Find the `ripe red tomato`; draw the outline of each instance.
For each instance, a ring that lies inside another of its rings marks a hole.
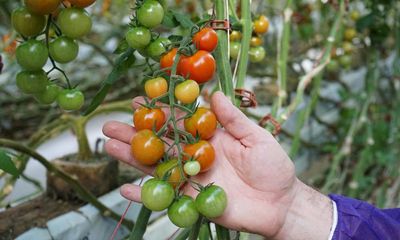
[[[96,0],[68,0],[72,5],[80,8],[85,8],[93,4]]]
[[[184,173],[182,174],[180,169],[179,168],[178,163],[178,159],[175,158],[161,163],[157,165],[154,176],[159,179],[167,181],[175,188],[181,184],[185,179]]]
[[[215,151],[213,147],[209,142],[202,140],[198,142],[193,144],[189,144],[185,146],[183,150],[184,154],[184,159],[188,161],[191,157],[195,160],[199,163],[200,163],[201,168],[200,172],[204,172],[210,169],[214,162],[215,158]]]
[[[174,61],[175,58],[177,54],[178,50],[178,48],[173,48],[167,53],[162,56],[160,60],[160,67],[161,69],[168,68],[172,68]],[[166,72],[169,74],[171,74],[171,69],[167,69]]]
[[[61,0],[26,0],[24,1],[26,6],[30,12],[42,15],[46,15],[51,13],[53,12],[57,9],[61,2]]]
[[[189,118],[185,119],[184,122],[185,130],[192,134],[195,138],[198,134],[199,135],[201,139],[207,140],[211,138],[214,134],[217,126],[217,120],[215,115],[212,111],[208,109],[203,107],[199,107],[195,113]]]
[[[151,109],[144,107],[140,107],[135,111],[133,120],[135,128],[139,131],[145,129],[147,129],[152,130],[153,128],[157,131],[161,129],[165,122],[166,121],[164,112],[160,109],[154,108],[156,109]]]
[[[156,163],[163,157],[164,153],[164,144],[151,130],[145,129],[136,133],[131,142],[131,152],[133,156],[136,160],[142,164],[147,165],[152,165]]]
[[[145,81],[145,89],[146,95],[150,98],[154,98],[159,97],[168,92],[168,84],[165,78],[159,77]]]
[[[178,69],[178,74],[186,78],[194,80],[200,84],[207,82],[213,78],[216,68],[216,63],[214,58],[208,51],[200,50],[192,56],[188,57],[184,57],[180,59]]]
[[[204,50],[210,52],[214,51],[218,44],[218,37],[216,32],[211,28],[207,27],[202,29],[194,35],[192,40],[194,45],[195,45],[198,50]]]

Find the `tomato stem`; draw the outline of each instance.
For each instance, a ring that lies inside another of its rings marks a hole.
[[[252,33],[252,24],[250,4],[250,0],[242,0],[241,3],[241,12],[242,34],[242,38],[239,59],[239,63],[238,67],[237,74],[236,88],[244,88],[244,83],[246,76],[249,58],[250,41]]]
[[[146,230],[152,211],[147,208],[143,205],[141,209],[138,217],[136,222],[130,235],[129,240],[142,240]]]
[[[217,238],[219,240],[230,240],[230,234],[228,229],[220,225],[216,224],[215,223],[216,228]]]
[[[202,223],[202,222],[204,218],[203,216],[200,216],[197,221],[192,228],[190,233],[189,236],[189,240],[197,240],[198,238],[198,237]]]

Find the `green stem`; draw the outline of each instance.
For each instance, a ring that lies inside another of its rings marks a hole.
[[[216,228],[217,238],[219,240],[229,240],[230,238],[230,234],[228,229],[220,225],[215,224]]]
[[[80,117],[73,119],[72,125],[78,142],[78,159],[81,161],[87,161],[92,159],[93,155],[91,151],[85,127],[86,126],[84,118]]]
[[[228,56],[229,49],[228,48],[228,35],[226,30],[217,30],[218,38],[218,45],[214,53],[216,59],[218,76],[219,78],[219,83],[222,90],[227,97],[234,101],[235,97],[232,74]],[[225,15],[228,10],[225,8],[228,7],[224,5],[224,0],[216,0],[215,2],[216,12],[216,16],[217,20],[225,20],[226,16]]]
[[[174,240],[186,240],[188,238],[191,231],[191,229],[189,228],[185,228],[187,229],[183,229],[180,233],[180,234],[176,236]]]
[[[129,238],[129,240],[142,240],[146,230],[152,211],[147,208],[143,205],[141,209],[135,225],[134,226]]]
[[[249,58],[249,54],[248,54],[250,47],[250,43],[252,32],[252,24],[250,4],[250,0],[241,0],[241,13],[242,33],[242,37],[240,53],[239,60],[240,58],[237,73],[237,77],[236,88],[243,88],[246,76]]]
[[[278,97],[275,101],[272,109],[271,114],[275,119],[279,111],[283,104],[286,100],[287,96],[287,62],[289,51],[290,37],[292,24],[291,23],[291,17],[293,12],[292,7],[292,0],[288,0],[284,12],[284,23],[280,42],[278,48],[279,49],[278,54],[278,60],[277,64],[278,68],[278,80],[279,92]]]
[[[203,218],[201,215],[191,230],[190,234],[189,235],[189,240],[197,240],[198,238],[198,234],[199,236],[200,229],[202,225]]]
[[[227,4],[229,4],[230,14],[235,20],[235,21],[239,22],[240,21],[236,12],[236,7],[235,9],[236,1],[232,0],[228,0],[229,3]]]
[[[83,200],[88,202],[98,209],[100,213],[104,216],[108,216],[112,218],[117,221],[120,221],[120,216],[112,210],[99,201],[93,194],[84,187],[75,179],[53,165],[46,159],[41,155],[34,150],[21,144],[20,142],[0,138],[0,146],[12,149],[21,153],[26,154],[37,160],[41,164],[50,172],[54,174],[62,179],[72,187],[79,197]],[[126,227],[133,228],[133,223],[125,219],[124,218],[123,223]]]

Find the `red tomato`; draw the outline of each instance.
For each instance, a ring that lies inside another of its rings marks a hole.
[[[134,115],[134,119],[133,119],[136,130],[140,130],[147,129],[152,130],[154,127],[156,131],[157,131],[161,129],[161,128],[164,124],[166,120],[164,112],[160,109],[154,108],[156,109],[151,109],[144,107],[140,107],[135,111]]]
[[[194,44],[198,50],[204,50],[210,52],[214,51],[218,44],[218,37],[216,32],[211,28],[207,27],[202,29],[194,35],[192,40]]]
[[[215,115],[212,111],[208,109],[203,107],[199,107],[197,110],[191,117],[184,120],[184,126],[186,131],[190,133],[195,137],[199,135],[201,139],[207,140],[211,138],[214,134],[217,126],[217,120]]]
[[[171,69],[173,65],[174,61],[178,51],[178,48],[173,48],[167,53],[162,56],[160,60],[160,68],[162,69],[166,68],[170,68],[165,71],[169,74],[171,74]]]
[[[215,151],[213,147],[209,142],[202,140],[201,139],[198,143],[186,145],[183,150],[184,154],[184,160],[189,160],[191,157],[200,163],[201,168],[200,172],[204,172],[210,169],[214,162],[215,158]]]
[[[200,50],[192,56],[188,57],[184,57],[180,59],[178,69],[179,70],[178,74],[186,78],[194,80],[200,84],[207,82],[213,78],[216,68],[216,63],[214,58],[208,51]]]

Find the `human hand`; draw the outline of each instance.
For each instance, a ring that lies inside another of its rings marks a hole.
[[[214,165],[208,172],[193,177],[193,180],[207,186],[211,181],[225,189],[228,197],[228,205],[222,216],[212,221],[231,229],[250,232],[277,239],[287,239],[294,234],[293,220],[292,215],[298,213],[298,204],[304,202],[298,200],[296,196],[307,197],[303,194],[306,186],[296,179],[294,165],[279,144],[271,134],[250,120],[221,93],[217,92],[212,96],[211,109],[216,115],[223,129],[218,129],[210,142],[215,147],[216,157]],[[147,174],[152,174],[154,168],[141,165],[132,157],[130,150],[130,142],[135,132],[135,128],[126,124],[115,122],[109,122],[104,126],[103,131],[106,136],[110,137],[105,146],[106,150],[110,155],[131,165],[143,171]],[[121,194],[126,198],[140,203],[140,187],[132,184],[127,184],[121,187]],[[196,197],[197,193],[191,186],[186,186],[183,190],[186,194]],[[140,99],[133,99],[134,108],[139,106]]]

